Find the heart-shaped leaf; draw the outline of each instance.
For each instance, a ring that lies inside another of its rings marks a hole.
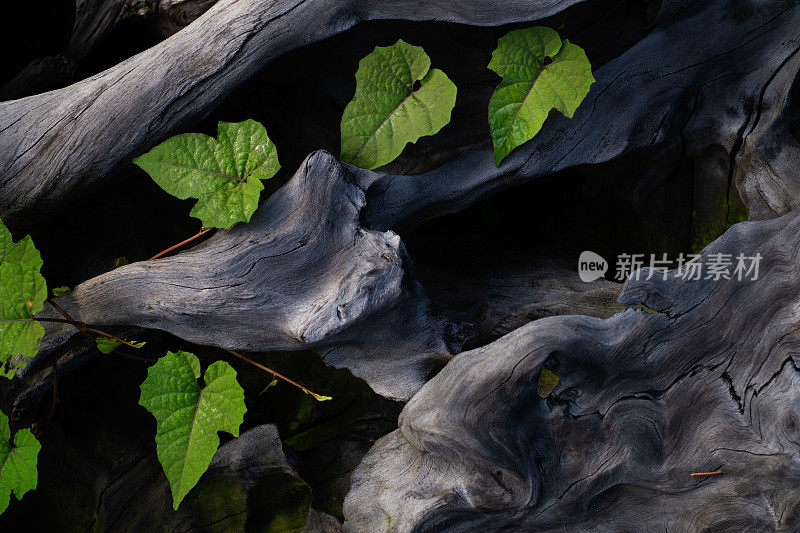
[[[183,498],[197,482],[208,467],[219,445],[218,431],[225,431],[237,437],[246,410],[243,391],[236,379],[236,372],[225,362],[219,360],[208,367],[204,376],[205,387],[201,388],[196,380],[200,377],[200,362],[194,354],[179,351],[169,353],[148,369],[148,376],[141,386],[140,404],[155,416],[157,423],[156,440],[157,454],[171,486],[174,508],[177,509]]]
[[[36,488],[38,483],[37,462],[41,445],[29,429],[22,429],[17,432],[12,439],[7,416],[0,411],[0,514],[6,510],[10,502],[10,497],[12,493],[21,500],[25,493]]]
[[[217,139],[198,133],[183,134],[171,138],[132,161],[150,175],[156,183],[169,193],[181,199],[198,198],[190,214],[200,219],[204,227],[228,228],[236,222],[248,222],[256,209],[263,185],[260,180],[271,178],[280,168],[275,146],[270,140],[264,127],[253,119],[238,123],[219,122]]]
[[[588,93],[591,84],[595,81],[591,71],[591,66],[583,49],[566,40],[562,41],[556,31],[545,27],[533,27],[513,31],[500,38],[488,67],[502,77],[489,102],[489,123],[493,140],[496,166],[514,149],[531,139],[537,134],[552,108],[556,109],[570,118]]]
[[[406,144],[416,142],[420,137],[434,134],[448,123],[456,100],[456,87],[443,71],[430,68],[430,58],[421,47],[411,45],[399,39],[394,45],[386,47],[376,47],[374,51],[360,61],[356,76],[356,91],[353,99],[345,108],[341,123],[341,158],[344,162],[364,168],[371,169],[387,164],[399,156]]]
[[[46,283],[40,272],[43,263],[39,252],[35,247],[30,236],[26,236],[18,242],[14,243],[10,232],[0,220],[0,366],[0,375],[10,378],[17,370],[25,367],[31,358],[36,355],[38,342],[44,334],[44,329],[41,324],[33,319],[34,315],[43,309],[43,305],[47,295]]]

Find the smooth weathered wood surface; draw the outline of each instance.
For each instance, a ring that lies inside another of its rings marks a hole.
[[[596,316],[607,316],[617,310],[618,283],[585,284],[561,262],[544,260],[532,266],[530,255],[520,251],[492,255],[466,269],[426,271],[426,278],[438,304],[434,307],[417,277],[400,237],[392,231],[375,232],[360,223],[365,200],[364,191],[380,174],[344,165],[325,151],[310,155],[292,179],[260,207],[250,222],[219,233],[194,249],[168,258],[124,266],[80,284],[73,291],[55,300],[76,319],[92,324],[137,326],[167,331],[193,343],[256,351],[315,349],[332,366],[345,367],[366,380],[375,391],[387,397],[409,399],[433,372],[459,351],[465,340],[495,337],[535,317],[579,311]],[[74,327],[48,324],[48,334],[41,346],[44,359],[77,332]],[[58,317],[49,307],[44,313]]]
[[[75,81],[79,69],[89,56],[97,51],[118,29],[121,25],[136,18],[143,22],[139,30],[152,27],[156,33],[166,38],[189,24],[214,4],[217,0],[75,0],[74,21],[70,37],[65,49],[56,55],[37,58],[32,61],[11,80],[0,89],[0,100],[12,100],[66,86]]]
[[[738,223],[703,252],[703,263],[709,264],[712,254],[763,255],[758,278],[685,280],[672,270],[666,282],[657,273],[652,279],[628,280],[620,300],[629,306],[644,305],[655,313],[632,308],[605,320],[578,316],[553,317],[535,321],[487,346],[458,355],[407,404],[399,419],[400,428],[377,443],[353,476],[353,489],[345,502],[346,529],[353,531],[564,531],[796,531],[800,526],[800,457],[797,444],[800,437],[800,218],[794,213],[772,221]],[[537,379],[544,365],[561,377],[553,395],[544,400],[537,395]],[[719,471],[719,475],[692,478],[691,473]]]
[[[412,277],[409,260],[399,236],[392,231],[376,232],[360,225],[360,214],[365,202],[364,191],[376,174],[344,165],[329,154],[319,151],[308,158],[292,179],[261,206],[250,222],[219,233],[196,248],[173,257],[128,265],[83,283],[57,300],[78,320],[95,324],[127,324],[164,330],[195,343],[252,351],[318,349],[330,365],[347,367],[387,397],[408,398],[426,381],[427,374],[450,357],[463,341],[458,326],[433,313],[422,286]],[[45,346],[56,345],[75,332],[67,326],[43,341]]]
[[[620,301],[656,311],[630,309],[614,315],[618,284],[582,284],[570,267],[548,259],[552,254],[491,253],[473,241],[478,257],[415,268],[399,235],[434,217],[464,209],[497,192],[566,170],[633,158],[616,168],[635,176],[662,171],[673,160],[689,162],[692,245],[743,216],[742,203],[754,219],[774,218],[800,206],[798,103],[800,1],[653,2],[653,31],[596,71],[597,82],[572,120],[553,114],[539,135],[495,169],[490,149],[447,148],[457,158],[421,175],[407,176],[353,169],[323,151],[312,154],[289,182],[262,204],[250,223],[221,232],[194,249],[163,260],[129,265],[84,282],[59,300],[76,318],[97,325],[129,325],[167,331],[191,342],[242,350],[317,350],[329,364],[349,368],[383,396],[410,400],[395,432],[379,441],[358,469],[344,511],[352,531],[599,530],[765,530],[796,531],[800,526],[798,467],[800,275],[800,218],[795,212],[776,220],[735,225],[704,252],[764,256],[758,281],[629,280]],[[222,0],[194,23],[157,46],[91,78],[61,90],[0,104],[0,217],[10,224],[32,212],[43,221],[83,189],[111,179],[117,166],[208,114],[225,96],[269,62],[291,50],[373,19],[440,20],[485,25],[538,20],[578,1],[360,2]],[[32,411],[52,389],[44,370],[75,330],[49,328],[42,355],[30,368],[42,377],[20,399],[18,413]],[[539,399],[535,385],[544,364],[562,378],[552,397]],[[61,358],[65,377],[93,357],[85,353]],[[533,319],[563,313],[529,323],[489,345],[454,356],[463,346],[486,342]],[[338,528],[332,517],[312,510],[310,529]],[[648,188],[631,187],[632,202],[644,203]],[[125,478],[132,486],[158,469],[151,468]],[[108,516],[126,516],[126,495]],[[691,472],[717,471],[719,475],[691,478]],[[431,168],[428,160],[404,168]]]
[[[735,178],[764,183],[764,189],[794,189],[795,173],[782,170],[782,163],[794,164],[762,150],[777,167],[770,172],[765,163],[748,174],[751,151],[785,105],[790,86],[800,67],[800,36],[796,30],[800,23],[800,4],[795,0],[758,3],[729,1],[699,2],[653,31],[633,47],[594,73],[597,81],[571,120],[554,112],[536,138],[515,151],[496,169],[490,147],[475,151],[418,176],[387,175],[374,184],[368,194],[366,221],[374,228],[411,227],[436,216],[460,210],[496,192],[573,166],[602,163],[637,150],[660,144],[670,146],[675,158],[686,156],[693,158],[698,168],[695,189],[705,187],[724,195],[731,190],[732,202],[738,201],[730,183]],[[714,206],[698,213],[698,229],[707,219],[726,218],[725,207]],[[753,182],[740,192],[746,204],[762,201]],[[786,203],[773,202],[773,209],[758,210],[766,216],[786,214]],[[718,150],[727,155],[721,162],[717,156]]]
[[[46,217],[64,201],[107,176],[113,169],[207,114],[223,98],[270,61],[294,49],[341,32],[364,20],[388,19],[452,21],[476,25],[496,25],[548,16],[580,0],[515,0],[504,3],[501,10],[493,0],[459,1],[369,1],[283,0],[272,2],[257,0],[221,0],[189,26],[158,45],[88,79],[59,90],[0,104],[0,218],[9,223],[34,206],[39,217]]]

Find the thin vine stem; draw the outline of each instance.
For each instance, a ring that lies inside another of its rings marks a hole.
[[[330,397],[320,395],[313,392],[294,381],[271,369],[255,361],[254,361],[239,353],[228,349],[222,348],[225,351],[271,374],[276,378],[281,379],[294,386],[302,390],[313,397],[318,401],[323,401],[331,399]]]
[[[136,345],[103,331],[87,326],[86,323],[75,320],[58,304],[49,298],[45,300],[49,304],[64,317],[63,319],[49,318],[35,318],[31,319],[41,322],[51,322],[68,324],[73,326],[93,341],[95,340],[88,332],[97,334],[133,348],[139,349]],[[147,362],[151,362],[155,361],[154,359],[142,357],[114,350],[113,352],[129,358]],[[19,319],[22,320],[29,320],[27,319]]]
[[[149,258],[148,261],[157,259],[180,247],[193,241],[199,238],[207,233],[211,231],[216,228],[208,228],[204,229],[201,229],[201,231],[194,235],[168,248]]]

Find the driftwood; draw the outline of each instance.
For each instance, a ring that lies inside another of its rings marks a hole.
[[[365,220],[376,229],[398,227],[408,228],[442,214],[457,211],[496,192],[573,166],[602,163],[632,151],[660,144],[670,146],[676,157],[687,156],[695,160],[697,205],[710,202],[709,212],[698,211],[698,230],[708,219],[725,218],[725,213],[714,200],[728,196],[731,180],[747,173],[750,150],[784,107],[791,84],[800,67],[800,44],[796,29],[800,23],[800,6],[795,0],[764,4],[740,14],[735,2],[698,2],[679,17],[672,18],[613,61],[595,72],[596,82],[572,120],[554,113],[536,138],[513,153],[496,169],[490,148],[465,155],[424,174],[414,176],[388,175],[377,181],[369,192]],[[750,174],[749,181],[764,182],[769,189],[796,188],[790,181],[797,178],[779,168]],[[751,184],[740,191],[746,204],[761,200],[752,191],[758,186]],[[786,207],[778,204],[776,214],[785,214]],[[725,155],[720,163],[718,153]]]
[[[124,266],[79,285],[71,293],[56,299],[75,319],[94,324],[139,326],[164,330],[195,343],[251,351],[316,349],[328,364],[347,367],[386,397],[407,399],[472,336],[495,337],[533,317],[579,311],[604,317],[614,312],[618,286],[607,281],[589,285],[578,280],[577,273],[554,261],[543,261],[532,268],[520,252],[513,262],[508,253],[466,270],[430,272],[427,276],[441,310],[434,309],[416,277],[400,237],[391,231],[377,232],[360,225],[365,190],[379,174],[344,165],[327,153],[319,152],[311,155],[292,179],[262,205],[249,223],[219,234],[192,250],[170,258]],[[42,347],[46,355],[76,333],[70,325],[51,330]]]
[[[262,425],[249,430],[220,447],[198,485],[176,512],[172,509],[169,486],[161,467],[149,453],[130,462],[128,469],[116,478],[111,479],[100,502],[103,531],[148,531],[169,529],[183,531],[212,528],[231,531],[257,527],[267,528],[284,526],[294,518],[296,523],[303,523],[310,510],[311,492],[286,460],[278,432],[274,425]],[[209,505],[209,495],[215,496],[213,505]],[[147,480],[147,486],[142,486],[143,480]]]
[[[796,1],[773,2],[745,14],[727,1],[700,3],[669,21],[596,73],[597,82],[573,120],[554,116],[536,140],[514,154],[496,170],[488,151],[478,151],[420,176],[386,176],[371,192],[366,218],[371,226],[385,230],[415,212],[420,219],[459,209],[495,191],[574,165],[603,162],[635,149],[670,142],[678,151],[700,160],[718,145],[729,156],[726,165],[710,181],[714,191],[728,190],[736,163],[750,161],[746,149],[755,143],[785,102],[789,86],[800,61],[795,32],[800,16]],[[207,113],[213,105],[270,60],[301,45],[338,33],[361,20],[396,18],[415,20],[444,20],[477,24],[496,24],[542,17],[567,7],[575,2],[515,3],[499,11],[479,1],[453,6],[437,2],[409,10],[401,3],[351,4],[343,1],[334,11],[322,2],[301,2],[298,6],[226,1],[216,5],[197,21],[173,37],[99,75],[62,90],[0,104],[0,217],[11,222],[34,204],[41,218],[81,187],[90,186],[136,154]],[[707,31],[686,32],[686,26],[725,28],[709,40]],[[780,170],[761,173],[760,181],[781,180]],[[193,50],[188,62],[183,51]]]
[[[199,249],[170,260],[127,267],[82,284],[73,294],[79,309],[75,312],[86,322],[161,328],[191,341],[237,349],[318,349],[331,364],[349,367],[387,397],[405,398],[417,390],[429,373],[452,355],[473,332],[436,314],[408,267],[410,263],[396,234],[381,231],[464,207],[495,191],[576,164],[603,161],[642,145],[671,144],[696,159],[695,192],[700,230],[703,216],[728,219],[729,204],[720,208],[716,200],[733,196],[728,181],[747,172],[734,166],[780,114],[800,58],[796,42],[785,38],[800,18],[800,6],[795,2],[776,2],[747,17],[739,17],[724,1],[695,7],[660,28],[597,73],[598,83],[574,119],[558,119],[496,170],[488,152],[475,151],[419,176],[397,176],[346,169],[329,156],[317,154],[299,172],[287,189],[264,204],[251,224],[220,235]],[[701,36],[677,39],[686,23],[701,27],[726,16],[741,33],[709,41]],[[315,219],[332,232],[323,234],[309,225]],[[293,277],[300,271],[312,273],[303,284]],[[336,230],[357,237],[355,247]],[[315,213],[316,219],[298,217],[299,212]],[[705,199],[710,199],[709,213],[702,213]],[[310,167],[315,179],[303,179]],[[161,46],[177,46],[170,39]],[[83,142],[80,149],[94,150]],[[665,65],[653,65],[654,57]]]
[[[764,256],[759,280],[630,280],[617,305],[618,283],[578,281],[573,266],[556,261],[554,250],[525,251],[470,243],[480,257],[460,256],[446,265],[413,264],[400,237],[434,217],[462,210],[496,193],[538,178],[632,158],[627,173],[638,177],[643,160],[657,173],[668,160],[687,164],[693,245],[742,217],[747,206],[753,219],[774,218],[800,206],[798,103],[800,2],[684,1],[651,2],[654,30],[596,71],[597,82],[572,120],[553,114],[540,134],[495,168],[489,147],[450,146],[443,152],[456,158],[416,176],[353,169],[323,151],[311,154],[291,180],[263,203],[250,223],[217,234],[194,249],[166,259],[129,265],[86,281],[58,300],[75,318],[96,325],[127,325],[167,331],[194,343],[254,351],[315,349],[331,365],[347,367],[383,396],[410,400],[395,432],[379,441],[357,471],[344,510],[350,530],[685,530],[798,529],[797,408],[799,215],[736,225],[705,251]],[[12,226],[30,211],[42,223],[84,188],[116,179],[113,171],[155,143],[196,123],[266,64],[289,51],[373,19],[441,20],[487,26],[537,20],[576,4],[578,0],[458,1],[290,1],[222,0],[198,20],[160,44],[96,76],[60,90],[0,104],[0,216]],[[29,367],[39,375],[15,405],[14,417],[31,417],[54,386],[47,369],[56,355],[62,375],[74,380],[94,354],[64,355],[63,346],[75,329],[48,329],[41,356]],[[130,523],[133,487],[159,471],[151,455],[148,469],[131,471],[119,498],[106,500],[108,516]],[[537,378],[545,365],[562,380],[548,399],[536,395]],[[308,530],[337,530],[337,521],[312,509]],[[359,446],[341,463],[354,464],[367,446]],[[306,467],[325,466],[324,458],[304,456]],[[332,482],[346,489],[346,473],[336,472]],[[163,480],[141,503],[166,490]],[[428,160],[400,168],[432,168]],[[192,510],[191,525],[207,525]],[[455,355],[505,334],[490,345]],[[722,472],[693,478],[691,472]],[[251,449],[243,464],[259,456]]]
[[[45,217],[71,196],[105,178],[113,169],[208,113],[223,98],[267,63],[286,52],[344,31],[361,21],[380,19],[437,20],[483,25],[494,25],[546,17],[575,3],[579,0],[530,0],[510,2],[499,10],[491,0],[481,0],[465,3],[460,0],[413,3],[402,1],[365,1],[285,0],[265,3],[259,0],[222,0],[182,31],[154,47],[131,58],[102,73],[63,89],[0,104],[0,217],[9,224],[35,205],[38,217]]]
[[[346,366],[372,384],[377,392],[392,397],[406,398],[418,390],[431,371],[459,348],[459,332],[456,326],[434,314],[421,286],[410,274],[410,263],[399,236],[391,231],[375,232],[359,225],[365,189],[376,174],[343,165],[327,153],[318,152],[309,157],[290,182],[270,197],[248,223],[220,233],[191,251],[171,258],[128,265],[83,283],[59,300],[76,319],[95,324],[124,324],[161,329],[195,343],[252,351],[318,349],[331,365]],[[74,332],[67,327],[44,342],[53,346]]]
[[[628,280],[620,301],[651,310],[631,309],[604,320],[578,316],[554,317],[533,322],[491,344],[457,356],[408,403],[399,419],[400,428],[378,442],[353,476],[353,489],[345,502],[346,529],[353,531],[632,531],[796,531],[800,526],[797,441],[800,416],[800,332],[800,215],[791,214],[772,221],[738,223],[702,253],[707,266],[713,253],[763,255],[758,277],[690,280],[671,270],[667,281],[659,275]],[[537,393],[537,381],[544,366],[561,378],[553,394],[544,400]]]
[[[0,100],[10,100],[62,87],[73,82],[78,70],[87,58],[91,54],[122,24],[134,18],[145,19],[163,38],[171,35],[189,24],[210,7],[217,0],[75,0],[75,18],[70,38],[65,50],[57,55],[35,59],[0,90]]]
[[[794,82],[791,92],[783,107],[768,126],[756,135],[752,141],[744,143],[747,149],[747,170],[736,174],[736,185],[747,198],[751,217],[756,218],[770,218],[800,208],[800,179],[797,172],[800,167],[800,76]]]

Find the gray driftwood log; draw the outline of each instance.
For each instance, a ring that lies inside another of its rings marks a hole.
[[[757,163],[750,172],[752,153],[762,135],[790,137],[791,119],[775,122],[786,104],[788,92],[800,66],[800,3],[794,0],[759,3],[730,1],[699,2],[654,30],[634,46],[594,73],[597,81],[571,120],[554,112],[535,139],[514,152],[496,169],[490,147],[467,154],[419,176],[386,175],[369,190],[365,219],[374,228],[409,227],[439,215],[457,211],[493,193],[573,166],[605,162],[635,150],[662,144],[672,158],[686,156],[694,158],[697,219],[696,230],[702,232],[711,220],[725,219],[729,203],[740,202],[732,183],[743,180],[742,201],[760,205],[753,213],[764,217],[784,214],[798,199],[791,194],[797,189],[796,161],[791,154],[797,139],[782,149],[769,149],[765,139]],[[731,196],[721,208],[715,201],[706,207],[704,199]]]
[[[76,319],[95,324],[124,324],[161,329],[195,343],[252,351],[318,349],[330,365],[346,366],[365,379],[381,394],[405,399],[418,390],[430,372],[457,351],[463,338],[455,325],[433,313],[423,289],[410,273],[410,262],[399,236],[392,231],[378,232],[361,226],[360,214],[365,202],[364,191],[376,174],[344,165],[327,153],[317,152],[307,159],[292,179],[261,206],[249,223],[223,231],[192,250],[173,257],[128,265],[87,281],[59,300]],[[57,344],[75,331],[65,327],[45,341],[45,346]]]
[[[59,301],[77,318],[98,325],[125,324],[168,331],[192,342],[243,350],[316,349],[330,364],[348,367],[384,396],[407,399],[468,340],[490,338],[541,316],[570,312],[607,317],[614,312],[615,284],[581,285],[573,273],[548,261],[491,264],[478,273],[427,272],[424,288],[396,231],[463,208],[497,192],[574,166],[602,163],[650,147],[691,159],[698,235],[720,218],[727,226],[743,201],[753,218],[770,218],[800,206],[797,134],[800,3],[796,0],[666,2],[653,32],[596,72],[597,83],[573,120],[552,116],[541,133],[495,169],[489,148],[475,150],[420,176],[400,176],[352,169],[322,151],[311,155],[292,179],[260,207],[252,222],[218,234],[191,251],[159,261],[129,265],[83,283]],[[800,527],[798,351],[800,218],[789,215],[776,221],[738,224],[705,251],[764,255],[759,281],[629,281],[621,302],[655,311],[628,310],[605,319],[573,316],[539,319],[489,345],[457,356],[411,400],[400,419],[400,429],[380,441],[358,470],[345,509],[349,528],[358,531],[545,529],[556,530],[741,530],[741,523],[756,529],[794,531]],[[575,4],[577,0],[513,1],[498,9],[495,1],[358,2],[222,0],[204,16],[163,43],[87,80],[64,89],[0,105],[0,215],[10,224],[32,206],[42,219],[80,190],[113,176],[113,170],[157,142],[202,118],[226,95],[270,61],[292,49],[343,31],[363,20],[390,18],[490,24],[535,20]],[[547,400],[536,396],[536,382],[543,365],[560,375],[560,384]],[[44,348],[59,347],[73,330],[51,331]],[[722,474],[692,479],[690,472],[717,470]],[[326,516],[313,514],[314,523],[332,525]],[[531,276],[553,281],[530,287]]]
[[[607,282],[591,285],[580,282],[576,273],[556,262],[546,260],[533,267],[518,258],[502,267],[491,261],[470,272],[441,272],[442,282],[431,279],[432,291],[458,293],[458,299],[442,300],[443,310],[435,310],[415,274],[400,237],[392,231],[374,231],[361,224],[366,189],[379,174],[345,165],[326,152],[316,152],[307,159],[291,180],[260,206],[250,223],[220,232],[202,245],[173,257],[124,266],[80,284],[71,292],[56,299],[75,319],[93,324],[137,326],[165,330],[193,343],[256,351],[316,349],[328,364],[347,368],[367,381],[375,391],[387,397],[409,399],[435,370],[457,353],[464,341],[476,335],[496,335],[532,318],[578,310],[601,317],[613,312],[619,285]],[[76,333],[71,326],[51,328],[41,347],[45,355]],[[52,309],[45,310],[53,317],[60,316]]]
[[[121,24],[135,18],[145,20],[164,37],[171,35],[189,24],[212,5],[217,0],[75,0],[75,16],[71,34],[66,49],[59,54],[35,59],[0,90],[0,100],[11,100],[61,87],[73,82],[79,68],[86,59],[115,32]]]
[[[280,0],[272,3],[258,0],[222,0],[186,28],[156,46],[90,78],[62,89],[0,104],[0,218],[9,223],[34,205],[39,217],[45,217],[72,195],[108,176],[111,171],[158,142],[204,116],[230,92],[275,58],[299,47],[342,32],[361,21],[381,19],[438,20],[480,25],[495,25],[546,17],[580,0],[514,0],[498,10],[494,1],[429,0],[412,3],[400,0],[352,0],[332,2],[324,0]]]
[[[286,188],[262,206],[251,224],[218,236],[197,250],[166,261],[131,266],[84,283],[74,292],[84,321],[111,324],[122,323],[164,329],[194,342],[220,345],[234,349],[292,349],[310,347],[320,350],[331,364],[346,366],[369,381],[378,392],[405,399],[423,383],[426,375],[450,356],[471,332],[433,313],[421,287],[414,280],[397,234],[383,232],[397,225],[418,223],[426,218],[462,208],[498,190],[569,166],[608,160],[634,148],[657,144],[671,147],[695,159],[696,231],[704,232],[703,218],[728,220],[738,197],[733,180],[752,184],[754,173],[748,174],[752,151],[776,168],[780,175],[758,170],[761,183],[793,178],[791,157],[784,168],[774,152],[763,148],[772,135],[788,135],[784,110],[800,57],[796,26],[800,21],[800,3],[773,2],[745,16],[729,2],[702,3],[670,20],[597,73],[598,82],[573,120],[558,118],[496,170],[488,151],[472,151],[437,169],[418,176],[397,176],[344,169],[329,156],[313,156],[324,164],[312,166],[316,179],[303,179],[307,164]],[[155,52],[172,53],[181,34],[127,63],[137,69]],[[705,32],[683,34],[685,26],[706,27],[725,20],[724,28],[736,28],[709,39]],[[772,203],[760,216],[770,216],[792,205]],[[224,17],[210,17],[224,2],[196,22],[202,27]],[[300,265],[312,274],[304,284],[293,278]],[[70,178],[47,190],[60,197]],[[337,231],[366,237],[354,240],[357,250]],[[308,225],[315,220],[332,232],[323,234]],[[10,191],[18,207],[27,193]],[[71,161],[86,163],[81,155],[63,153]],[[143,136],[149,129],[137,126],[130,133]],[[59,164],[56,156],[34,166]],[[80,143],[80,150],[96,150],[92,143]],[[766,189],[752,186],[743,188],[744,193]],[[4,185],[17,183],[14,172]],[[158,112],[155,99],[147,113]],[[274,227],[280,227],[280,239],[273,236]],[[113,69],[87,84],[111,75]],[[302,210],[315,218],[296,216]],[[776,188],[791,191],[790,183]],[[521,16],[522,10],[502,16]],[[241,68],[235,60],[228,67]]]
[[[672,270],[665,281],[659,273],[647,281],[648,270],[626,284],[620,301],[652,310],[630,309],[605,320],[577,315],[537,320],[489,345],[458,355],[407,404],[399,419],[400,428],[377,443],[356,472],[344,509],[349,531],[797,531],[800,527],[800,359],[800,217],[795,212],[775,220],[737,224],[702,253],[706,266],[716,253],[763,257],[757,278],[685,280]],[[545,366],[561,378],[553,394],[544,400],[537,393],[537,379]],[[692,477],[693,472],[719,472],[715,475]]]

